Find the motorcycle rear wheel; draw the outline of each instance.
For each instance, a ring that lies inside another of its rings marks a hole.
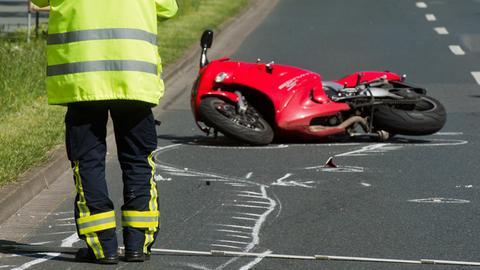
[[[273,141],[274,133],[270,125],[253,106],[248,106],[246,112],[242,114],[238,113],[235,105],[216,97],[206,97],[201,102],[199,106],[198,111],[202,121],[208,126],[212,127],[219,131],[228,137],[245,142],[252,145],[267,145]]]
[[[437,100],[431,97],[424,95],[418,103],[413,107],[409,108],[405,108],[401,106],[394,106],[382,105],[375,108],[373,123],[375,129],[380,130],[384,130],[390,133],[406,135],[429,135],[438,132],[444,125],[446,121],[446,112],[443,105]]]

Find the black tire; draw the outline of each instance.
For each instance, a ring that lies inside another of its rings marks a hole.
[[[207,97],[202,100],[199,106],[198,111],[202,121],[207,125],[214,128],[229,137],[235,139],[254,145],[266,145],[272,142],[274,136],[274,132],[270,125],[257,111],[254,107],[248,105],[248,108],[244,115],[238,114],[236,110],[235,105],[216,97]]]
[[[446,121],[446,112],[442,104],[434,98],[427,96],[421,96],[421,100],[409,108],[404,106],[391,106],[383,105],[375,107],[375,111],[373,123],[376,130],[384,130],[390,133],[406,135],[429,135],[438,132],[444,125]]]

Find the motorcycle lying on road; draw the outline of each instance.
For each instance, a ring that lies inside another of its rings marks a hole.
[[[406,77],[388,71],[382,72],[376,71],[358,72],[335,81],[322,81],[320,74],[294,67],[272,63],[263,63],[259,60],[255,63],[235,61],[225,58],[209,62],[207,52],[213,41],[213,32],[208,30],[203,33],[201,40],[202,50],[199,75],[194,84],[191,95],[191,105],[195,120],[200,129],[208,134],[213,130],[215,134],[219,131],[228,137],[253,145],[265,145],[280,137],[305,139],[310,138],[324,138],[338,134],[373,137],[379,140],[387,140],[394,134],[411,135],[428,135],[439,131],[446,123],[446,113],[442,104],[434,98],[426,95],[426,89],[405,83]]]

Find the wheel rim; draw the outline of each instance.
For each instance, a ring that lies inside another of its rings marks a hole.
[[[235,106],[229,103],[222,101],[216,101],[213,105],[216,110],[231,121],[240,126],[248,128],[252,130],[258,131],[262,131],[266,130],[265,125],[260,121],[261,117],[259,113],[253,108],[249,106],[244,114],[240,114],[238,113]]]

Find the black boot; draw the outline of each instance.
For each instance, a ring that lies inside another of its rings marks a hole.
[[[93,251],[88,248],[81,248],[76,254],[75,259],[76,261],[81,262],[85,262],[101,264],[118,264],[119,260],[118,254],[107,255],[106,254],[104,258],[98,259],[94,255]]]

